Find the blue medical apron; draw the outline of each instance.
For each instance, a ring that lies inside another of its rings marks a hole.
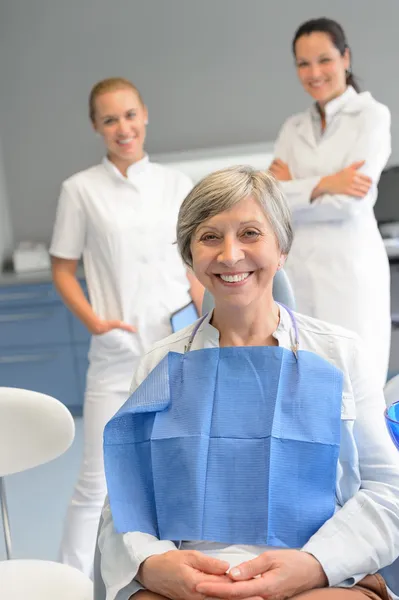
[[[334,514],[337,463],[339,454],[343,375],[336,367],[312,352],[278,347],[226,347],[189,351],[199,322],[184,354],[170,352],[149,375],[104,429],[104,460],[110,503],[116,532],[139,531],[167,540],[207,540],[229,544],[266,545],[299,549]]]

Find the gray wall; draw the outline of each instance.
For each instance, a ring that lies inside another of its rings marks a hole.
[[[12,246],[12,233],[9,208],[7,189],[3,164],[3,160],[1,144],[0,145],[0,272],[3,259],[11,252]]]
[[[336,18],[345,26],[354,54],[354,68],[363,86],[391,108],[393,120],[394,153],[392,160],[399,163],[399,43],[398,39],[399,5],[398,0],[328,0],[245,0],[67,0],[13,0],[0,10],[0,54],[1,84],[0,127],[15,239],[49,240],[60,183],[71,174],[96,162],[101,155],[101,144],[92,133],[87,117],[86,100],[91,85],[101,78],[120,74],[132,78],[142,92],[150,111],[147,149],[151,153],[273,140],[283,120],[309,103],[296,79],[290,48],[292,34],[299,23],[308,18],[324,15]]]

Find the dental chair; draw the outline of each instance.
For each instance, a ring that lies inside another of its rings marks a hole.
[[[91,580],[75,568],[49,560],[12,559],[11,534],[5,494],[4,477],[44,464],[58,457],[68,449],[73,441],[75,433],[74,421],[70,412],[62,403],[50,396],[29,390],[14,388],[0,387],[0,478],[1,506],[7,560],[0,560],[0,596],[2,600],[81,600],[92,600],[93,588]],[[29,499],[27,495],[26,507],[29,511]]]

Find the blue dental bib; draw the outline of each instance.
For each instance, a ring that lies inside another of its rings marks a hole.
[[[334,514],[337,463],[339,454],[343,377],[341,371],[314,353],[305,351],[294,352],[280,347],[224,347],[191,351],[185,354],[169,353],[157,366],[107,425],[104,434],[104,458],[109,497],[115,527],[118,532],[139,531],[170,540],[207,540],[232,544],[267,545],[299,549]]]

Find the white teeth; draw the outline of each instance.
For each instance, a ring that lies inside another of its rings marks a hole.
[[[220,275],[220,276],[223,281],[231,283],[238,282],[245,280],[250,274],[251,273],[241,273],[243,274],[231,275]]]
[[[133,138],[128,138],[130,139],[118,140],[118,143],[123,145],[126,144],[127,144],[133,141]]]

